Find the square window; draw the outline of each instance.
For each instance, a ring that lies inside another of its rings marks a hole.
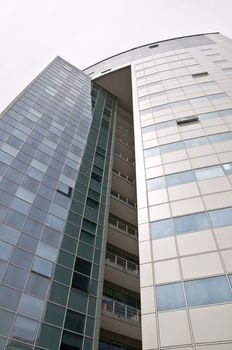
[[[67,310],[65,322],[64,328],[65,328],[72,331],[83,334],[85,322],[85,315],[69,310]]]

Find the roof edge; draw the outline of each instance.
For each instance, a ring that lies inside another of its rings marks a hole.
[[[168,41],[184,38],[198,36],[209,35],[216,34],[220,34],[220,32],[211,32],[207,33],[204,33],[188,35],[177,37],[167,39],[153,42],[142,45],[126,50],[114,55],[108,57],[93,64],[83,69],[83,71],[84,71],[92,67],[93,67],[98,64],[107,60],[125,53],[137,49],[150,45],[157,43],[167,42]]]

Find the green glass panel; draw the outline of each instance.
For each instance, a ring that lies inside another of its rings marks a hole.
[[[92,221],[92,222],[97,223],[98,215],[98,211],[97,211],[94,209],[90,208],[86,206],[84,214],[85,218]]]
[[[55,325],[59,327],[62,327],[64,318],[65,310],[65,309],[59,306],[48,302],[46,307],[45,318],[44,316],[44,321],[53,325]]]
[[[90,289],[89,287],[90,294],[92,294],[96,296],[97,294],[98,282],[92,279],[91,278]]]
[[[61,334],[61,329],[56,328],[48,325],[42,324],[40,330],[38,334],[37,345],[38,345],[45,348],[46,349],[53,350],[57,350],[59,347],[60,340]]]
[[[97,233],[98,236],[101,237],[102,237],[103,233],[103,229],[102,226],[98,226]]]
[[[86,199],[86,195],[82,193],[79,191],[77,192],[76,190],[74,193],[74,201],[76,200],[81,203],[84,204]]]
[[[71,310],[67,310],[65,322],[65,326],[64,327],[69,330],[82,334],[83,334],[85,322],[85,315],[75,312]]]
[[[62,305],[66,305],[69,288],[55,282],[53,282],[50,294],[50,300],[57,303]]]
[[[86,350],[91,350],[92,348],[93,341],[91,339],[87,338],[84,339],[84,344],[83,349]]]
[[[70,291],[68,307],[80,312],[86,313],[87,304],[88,296],[87,294],[78,290],[72,288]]]
[[[61,249],[59,253],[58,259],[58,263],[72,269],[73,267],[75,256],[71,254],[66,252]]]
[[[75,223],[76,225],[71,224],[73,223],[68,222],[66,225],[65,233],[66,233],[70,236],[76,238],[78,238],[79,234],[79,229],[81,222],[81,221],[80,219],[80,223],[78,226],[76,222]],[[62,248],[62,245],[61,246]]]
[[[82,215],[84,207],[84,205],[77,201],[73,201],[72,204],[71,208],[72,212]],[[69,215],[69,220],[72,221],[73,221],[70,216]],[[75,220],[74,221],[75,223]]]
[[[74,254],[75,254],[76,251],[77,241],[70,237],[66,235],[64,235],[62,243],[62,247],[63,249],[68,251]]]
[[[91,316],[95,316],[96,306],[96,299],[95,297],[89,296],[88,310],[88,314]]]
[[[79,226],[80,222],[81,222],[81,218],[82,214],[83,211],[82,210],[80,214],[73,213],[75,212],[70,211],[69,214],[68,221],[73,223],[78,226]]]
[[[94,235],[84,230],[81,230],[80,239],[82,242],[92,245],[94,245],[95,237]]]
[[[79,242],[78,250],[77,251],[77,255],[85,259],[92,261],[93,253],[93,247],[90,246],[83,243]]]
[[[104,225],[105,216],[101,214],[99,214],[99,222],[98,220],[99,225],[105,226]]]
[[[62,349],[62,344],[65,344],[70,346],[72,350],[77,349],[77,350],[82,348],[82,344],[83,338],[82,336],[76,335],[67,331],[64,331],[63,334],[61,347]]]
[[[81,174],[81,170],[78,177],[78,182],[82,183],[80,184],[88,185],[89,179],[90,178]]]
[[[17,342],[15,341],[9,341],[6,347],[7,348],[3,347],[2,346],[1,341],[0,344],[0,349],[3,350],[3,349],[10,350],[30,350],[34,349],[30,346],[26,344]]]
[[[102,238],[98,237],[96,239],[96,248],[101,249],[102,242]]]
[[[85,218],[83,220],[82,228],[88,231],[88,232],[95,233],[96,229],[96,223],[92,222],[92,221]]]
[[[55,270],[54,276],[54,280],[55,280],[64,284],[69,285],[70,285],[70,283],[72,275],[72,271],[66,268],[59,265],[56,265]]]
[[[94,261],[96,264],[100,264],[101,252],[100,250],[95,249],[94,260]]]
[[[93,179],[91,179],[90,182],[90,188],[95,190],[96,191],[100,193],[101,191],[101,184]]]
[[[88,186],[82,183],[78,180],[75,187],[76,192],[78,193],[80,192],[86,195],[88,187]],[[78,201],[78,194],[76,198]]]
[[[99,267],[98,266],[94,264],[92,270],[92,278],[94,278],[98,280],[99,274]]]
[[[85,334],[88,336],[93,337],[94,327],[94,319],[89,317],[87,317],[86,326]]]

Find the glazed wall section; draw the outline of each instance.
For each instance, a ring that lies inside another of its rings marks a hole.
[[[50,304],[50,311],[54,315],[42,329],[41,321],[43,321],[54,273],[58,273],[57,260],[61,243],[64,237],[64,231],[74,189],[81,161],[86,145],[92,119],[91,96],[91,83],[89,78],[83,73],[58,57],[30,84],[2,114],[0,122],[0,170],[1,174],[0,191],[1,228],[0,235],[1,268],[0,305],[0,340],[1,348],[15,346],[26,349],[32,349],[36,341],[38,348],[58,348],[60,329],[52,326],[64,317],[64,313],[60,305]],[[45,338],[49,341],[53,341],[52,347],[45,344]],[[60,300],[65,297],[60,295]]]
[[[157,53],[153,50],[154,54],[146,58],[136,60],[132,65],[132,74],[135,141],[140,262],[140,274],[143,348],[147,350],[160,348],[181,349],[205,349],[226,350],[231,347],[232,337],[231,319],[232,303],[231,289],[232,285],[232,240],[231,236],[232,220],[232,178],[231,174],[232,150],[232,42],[220,35],[211,35],[214,44],[197,45],[180,49],[174,47],[167,52]],[[176,124],[177,118],[198,116],[198,122],[181,125]],[[195,74],[209,72],[203,76]]]

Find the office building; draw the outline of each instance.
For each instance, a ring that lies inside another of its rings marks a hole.
[[[0,121],[0,318],[0,349],[53,350],[98,349],[107,350],[228,350],[232,348],[232,96],[232,41],[217,32],[171,39],[142,46],[108,58],[82,71],[59,57],[55,58],[3,112]]]

